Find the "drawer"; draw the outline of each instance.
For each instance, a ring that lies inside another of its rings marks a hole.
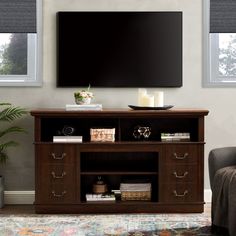
[[[74,163],[76,160],[76,146],[73,144],[36,144],[35,147],[36,157],[36,161],[39,165],[42,163],[58,163],[56,164]]]
[[[173,203],[178,202],[190,202],[203,201],[203,193],[201,193],[199,188],[197,184],[187,183],[178,183],[176,184],[163,184],[158,187],[160,187],[159,192],[160,190],[160,201],[163,202]]]
[[[165,165],[164,168],[162,179],[163,180],[165,181],[165,185],[167,183],[178,183],[189,182],[193,183],[198,181],[197,172],[198,174],[198,165],[187,165],[178,164],[174,165]]]
[[[72,204],[76,202],[76,193],[75,188],[73,183],[68,183],[70,184],[61,183],[63,184],[55,184],[48,186],[50,185],[44,184],[46,185],[41,185],[36,188],[36,196],[35,201],[36,199],[36,204],[65,204]]]
[[[37,175],[39,183],[43,182],[44,184],[47,182],[51,184],[58,183],[63,183],[67,184],[75,181],[76,177],[75,170],[75,166],[71,165],[69,165],[63,164],[65,165],[57,164],[43,164],[37,171]]]
[[[76,188],[73,186],[76,186],[76,173],[74,165],[50,164],[43,164],[41,167],[37,169],[36,180],[36,187],[37,191],[36,198],[36,202],[45,203],[64,203],[74,201],[76,200]]]
[[[201,147],[198,145],[182,144],[184,145],[166,145],[166,158],[164,162],[174,164],[172,163],[177,163],[182,164],[180,163],[189,164],[197,163],[199,159]]]

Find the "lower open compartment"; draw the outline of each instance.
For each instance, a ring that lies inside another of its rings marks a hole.
[[[158,195],[158,175],[123,175],[125,174],[119,175],[109,175],[101,175],[103,176],[95,175],[81,175],[81,202],[86,202],[86,194],[93,195],[100,194],[98,193],[94,193],[94,185],[96,185],[97,181],[102,180],[105,185],[107,186],[105,194],[107,196],[115,196],[115,200],[108,200],[104,199],[104,201],[98,200],[91,201],[91,203],[97,203],[108,202],[112,203],[125,202],[129,202],[133,201],[138,202],[149,201],[154,202],[158,202],[159,198]],[[137,184],[144,186],[151,186],[150,191],[142,190],[133,190],[132,187]],[[128,188],[125,192],[121,191],[122,192],[117,194],[120,189],[121,184],[127,186],[131,185],[131,189]],[[147,195],[150,195],[150,199],[148,199]]]

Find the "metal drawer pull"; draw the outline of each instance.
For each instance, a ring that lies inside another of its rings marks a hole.
[[[62,155],[60,156],[56,156],[56,154],[55,153],[51,153],[52,158],[56,160],[62,160],[66,155],[66,153],[62,153]]]
[[[185,178],[188,174],[187,170],[186,173],[185,171],[183,175],[178,175],[177,172],[173,172],[173,174],[176,178],[180,179]]]
[[[63,197],[66,193],[66,191],[64,191],[60,194],[56,194],[54,190],[51,192],[54,197],[59,197],[57,198]]]
[[[178,156],[177,153],[173,153],[173,154],[175,158],[175,159],[182,160],[187,158],[189,154],[187,153],[186,153],[182,156]]]
[[[64,172],[63,170],[62,174],[57,176],[55,173],[56,172],[51,172],[52,177],[55,179],[62,179],[66,174],[65,170]]]
[[[177,197],[183,197],[187,195],[188,194],[188,190],[185,190],[183,194],[178,194],[176,190],[173,191],[173,192],[176,198]]]

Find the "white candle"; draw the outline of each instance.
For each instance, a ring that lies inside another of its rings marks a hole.
[[[153,107],[154,105],[154,96],[151,96],[147,94],[145,94],[142,96],[141,105],[142,106]]]
[[[140,89],[142,88],[138,89],[138,106],[144,106],[142,104],[143,96],[147,94],[147,90],[145,89]]]
[[[164,105],[164,92],[162,91],[158,91],[154,92],[154,103],[155,107],[163,107]]]

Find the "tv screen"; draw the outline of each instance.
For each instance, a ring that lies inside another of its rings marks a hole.
[[[182,87],[182,12],[58,12],[58,40],[57,87],[86,87],[90,84],[93,87]]]

